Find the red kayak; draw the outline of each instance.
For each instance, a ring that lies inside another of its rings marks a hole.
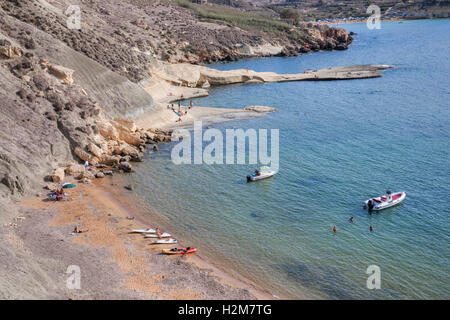
[[[189,248],[180,248],[164,249],[163,248],[162,253],[167,254],[186,254],[196,252],[196,248],[192,248],[188,247]]]

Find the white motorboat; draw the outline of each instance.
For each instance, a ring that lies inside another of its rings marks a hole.
[[[271,177],[277,173],[276,171],[272,170],[271,171],[269,167],[260,167],[262,168],[258,171],[257,169],[256,172],[252,174],[247,176],[247,181],[256,181]]]
[[[396,205],[400,203],[405,199],[407,193],[403,192],[392,193],[388,190],[385,195],[369,199],[363,202],[363,204],[364,208],[368,207],[369,211],[374,210],[376,211],[388,208]]]

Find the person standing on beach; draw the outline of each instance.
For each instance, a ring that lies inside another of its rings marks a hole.
[[[155,232],[159,239],[161,239],[162,234],[159,228],[156,228]]]
[[[191,99],[190,102],[189,110],[190,109],[193,107],[193,103]]]

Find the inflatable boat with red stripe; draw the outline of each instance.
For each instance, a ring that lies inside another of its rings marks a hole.
[[[368,207],[369,211],[374,210],[376,211],[391,207],[396,205],[400,203],[405,199],[407,193],[403,192],[391,193],[390,191],[386,191],[385,195],[369,199],[363,202],[363,204],[364,208]]]

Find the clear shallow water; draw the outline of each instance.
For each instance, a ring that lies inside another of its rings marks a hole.
[[[201,255],[219,261],[228,268],[262,284],[273,293],[300,298],[437,298],[449,299],[450,213],[450,81],[450,20],[383,22],[381,30],[368,30],[364,24],[343,25],[346,29],[359,33],[348,51],[323,52],[292,58],[275,58],[255,59],[211,66],[222,70],[248,67],[253,70],[289,73],[334,66],[373,63],[395,65],[394,69],[383,71],[383,78],[363,80],[325,82],[298,82],[218,87],[211,89],[209,97],[195,100],[195,104],[217,107],[243,107],[249,105],[269,105],[277,108],[277,112],[263,118],[216,124],[214,128],[280,128],[280,171],[274,178],[247,184],[244,177],[255,169],[250,165],[175,165],[168,160],[173,143],[162,146],[160,152],[146,155],[150,160],[139,166],[137,174],[132,176],[140,195],[161,213],[156,218],[170,226],[172,232],[200,248]],[[360,206],[363,200],[382,193],[387,189],[407,192],[407,199],[399,206],[370,215]],[[381,268],[381,290],[366,289],[366,268],[373,263]],[[348,222],[350,215],[356,219],[353,224]],[[333,224],[337,226],[338,232],[332,233]],[[368,232],[371,224],[375,232]]]

